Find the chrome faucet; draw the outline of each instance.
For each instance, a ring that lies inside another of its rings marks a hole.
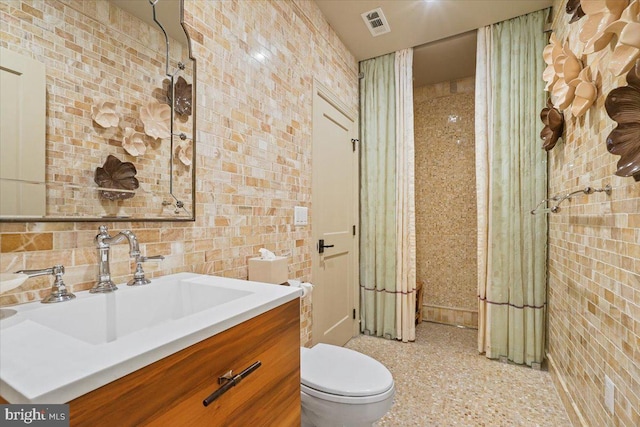
[[[63,276],[65,272],[64,266],[60,265],[56,265],[48,269],[26,270],[19,270],[14,273],[25,274],[29,277],[35,277],[45,275],[52,275],[56,277],[52,286],[51,293],[40,302],[45,303],[54,303],[68,301],[75,298],[75,295],[68,291],[63,280]]]
[[[90,293],[104,293],[116,291],[117,287],[111,279],[110,270],[110,246],[121,242],[126,239],[128,241],[130,249],[130,257],[136,258],[140,257],[139,245],[136,237],[134,233],[128,230],[124,230],[114,236],[109,236],[107,226],[103,225],[99,227],[99,234],[95,237],[96,247],[98,251],[98,274],[96,284],[90,289]]]

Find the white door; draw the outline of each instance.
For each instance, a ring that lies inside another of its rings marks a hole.
[[[313,114],[312,218],[314,244],[312,260],[312,272],[314,285],[313,298],[313,342],[343,345],[358,332],[358,277],[357,261],[358,189],[358,150],[355,114],[343,106],[327,89],[316,83],[314,87]],[[322,240],[325,247],[318,246]]]
[[[40,62],[0,47],[0,216],[42,216],[46,214],[45,176],[46,87],[45,65]]]

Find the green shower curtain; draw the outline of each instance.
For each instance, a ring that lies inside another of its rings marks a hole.
[[[547,194],[547,173],[546,152],[542,150],[539,135],[540,126],[539,113],[545,105],[544,83],[541,77],[544,69],[542,53],[546,43],[544,27],[547,11],[543,10],[496,24],[479,30],[476,84],[476,130],[478,210],[478,234],[479,350],[491,358],[505,357],[516,363],[541,363],[544,357],[546,296],[546,263],[547,221],[544,215],[531,216],[530,211]]]
[[[395,144],[396,138],[394,53],[361,62],[360,70],[364,75],[360,82],[361,153],[360,202],[360,260],[361,332],[391,339],[396,339],[396,220],[395,216],[396,202],[396,163]]]

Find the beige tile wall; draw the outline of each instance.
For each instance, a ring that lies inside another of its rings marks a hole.
[[[548,348],[553,370],[569,403],[573,403],[588,426],[640,426],[640,182],[614,175],[619,157],[607,152],[605,140],[615,124],[604,111],[604,99],[611,89],[626,84],[623,78],[616,78],[606,70],[612,53],[609,46],[601,57],[582,55],[583,61],[601,70],[598,86],[598,99],[583,118],[575,118],[565,112],[566,128],[563,139],[549,154],[550,195],[562,194],[589,186],[600,187],[609,184],[614,188],[610,197],[601,193],[577,197],[563,204],[563,208],[558,214],[549,214],[549,287]],[[560,40],[568,40],[573,52],[581,57],[582,45],[577,37],[586,18],[570,25],[564,10],[567,1],[555,0],[553,28]],[[615,385],[615,414],[608,413],[604,405],[604,375],[610,376]]]
[[[474,90],[475,79],[471,77],[459,80],[414,88],[414,118],[416,162],[416,210],[417,280],[422,282],[424,287],[424,320],[477,327],[477,286],[476,263],[477,230],[475,192]]]
[[[134,230],[140,240],[142,252],[148,255],[162,254],[167,257],[162,263],[148,265],[147,270],[157,276],[183,271],[192,271],[237,278],[247,278],[247,260],[264,247],[290,258],[289,277],[311,282],[311,227],[293,227],[293,207],[298,205],[310,207],[310,220],[313,225],[313,208],[311,198],[311,151],[312,87],[314,78],[332,90],[341,101],[356,111],[358,106],[357,63],[326,22],[314,2],[305,0],[285,1],[244,0],[232,1],[186,0],[185,18],[191,30],[194,54],[198,61],[197,196],[195,223],[160,223],[150,222],[106,223],[113,232],[127,228]],[[22,268],[43,268],[62,262],[67,268],[66,281],[73,291],[89,289],[97,273],[96,256],[93,241],[99,223],[0,223],[0,271],[12,271]],[[20,303],[40,299],[47,291],[50,278],[33,278],[10,294],[0,297],[0,304]],[[111,269],[116,282],[125,282],[134,270],[124,244],[113,248]],[[43,14],[51,2],[31,1],[25,7],[28,11],[19,11],[7,17],[6,2],[2,2],[2,39],[15,36],[6,31],[5,20],[31,20],[29,11],[38,15]],[[310,341],[310,302],[302,302],[302,344]],[[65,128],[72,124],[60,123]]]

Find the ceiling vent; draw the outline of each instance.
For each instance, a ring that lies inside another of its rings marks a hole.
[[[362,14],[361,15],[367,27],[373,36],[378,36],[390,32],[390,28],[386,18],[383,13],[381,8],[378,8]]]

